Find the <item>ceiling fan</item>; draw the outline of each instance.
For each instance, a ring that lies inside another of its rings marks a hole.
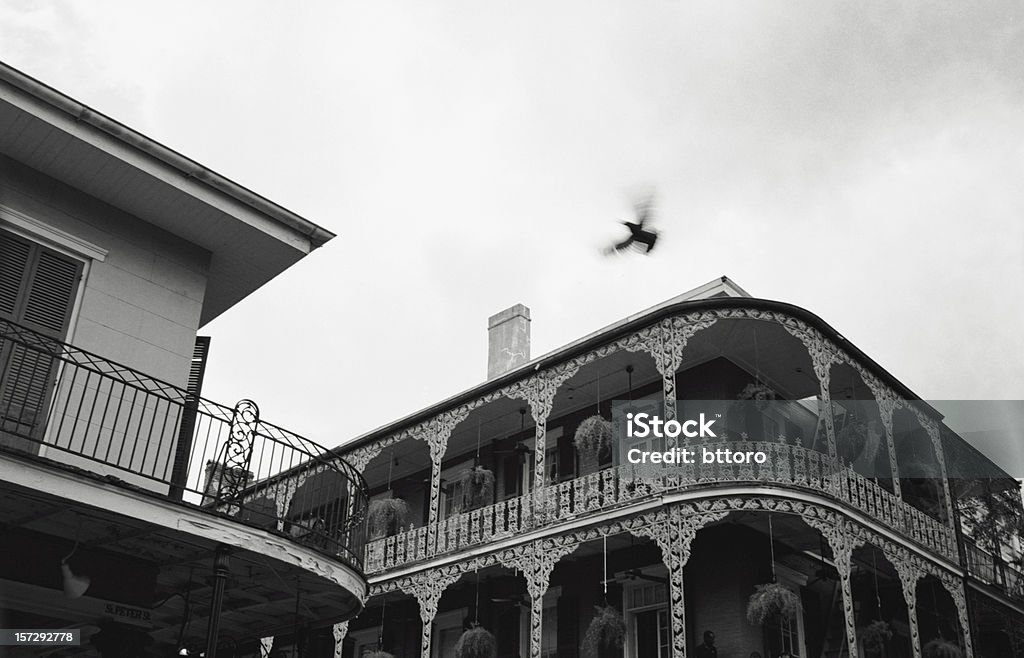
[[[668,578],[664,577],[656,576],[644,573],[642,569],[631,569],[618,574],[613,578],[602,581],[602,583],[623,582],[630,582],[638,580],[645,580],[661,584],[668,584]]]

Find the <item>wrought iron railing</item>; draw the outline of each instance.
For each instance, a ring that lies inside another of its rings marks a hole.
[[[365,541],[366,485],[361,475],[346,462],[310,440],[260,419],[256,405],[246,399],[231,409],[107,359],[40,334],[16,323],[0,319],[0,445],[121,480],[169,499],[200,506],[210,512],[228,515],[240,522],[277,532],[361,567]]]
[[[981,548],[969,538],[965,536],[964,547],[964,566],[970,575],[984,583],[998,588],[1010,597],[1020,600],[1024,600],[1024,573],[1008,564],[1005,560],[996,558],[993,554]]]
[[[764,452],[767,457],[764,464],[691,464],[684,469],[653,471],[648,467],[628,465],[609,468],[550,486],[482,508],[453,515],[430,527],[417,528],[367,543],[365,570],[369,574],[571,521],[667,493],[722,484],[768,484],[823,493],[848,505],[935,552],[957,561],[956,534],[951,527],[899,499],[887,489],[834,458],[807,448],[779,443],[748,442],[702,443],[711,451],[722,448],[743,452]]]

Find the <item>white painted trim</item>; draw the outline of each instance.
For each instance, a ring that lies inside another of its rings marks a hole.
[[[141,519],[158,527],[189,534],[220,543],[241,548],[304,570],[343,588],[361,600],[365,600],[367,593],[366,581],[358,572],[340,562],[285,538],[180,504],[160,499],[140,492],[124,489],[77,474],[65,472],[28,458],[5,454],[0,457],[0,481],[35,491],[42,491],[69,501],[89,501],[79,503],[134,519]]]
[[[55,247],[69,255],[80,257],[103,262],[109,252],[105,249],[82,239],[74,235],[53,227],[32,217],[4,205],[0,204],[0,218],[6,222],[21,236],[39,242],[44,242],[48,246]]]

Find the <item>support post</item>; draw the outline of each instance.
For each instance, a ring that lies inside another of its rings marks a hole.
[[[214,580],[213,595],[208,623],[206,646],[205,658],[216,658],[217,643],[220,617],[225,585],[230,572],[229,557],[230,549],[226,546],[220,545],[217,549],[214,561]]]
[[[902,553],[895,557],[895,564],[900,580],[907,609],[911,643],[914,658],[921,658],[921,646],[916,603],[916,585],[921,573],[913,568],[910,557]]]

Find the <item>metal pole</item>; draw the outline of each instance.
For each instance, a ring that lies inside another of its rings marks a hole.
[[[205,654],[206,658],[215,658],[216,652],[220,617],[225,585],[230,572],[229,565],[229,547],[220,544],[217,549],[214,564],[214,586],[208,628]]]

